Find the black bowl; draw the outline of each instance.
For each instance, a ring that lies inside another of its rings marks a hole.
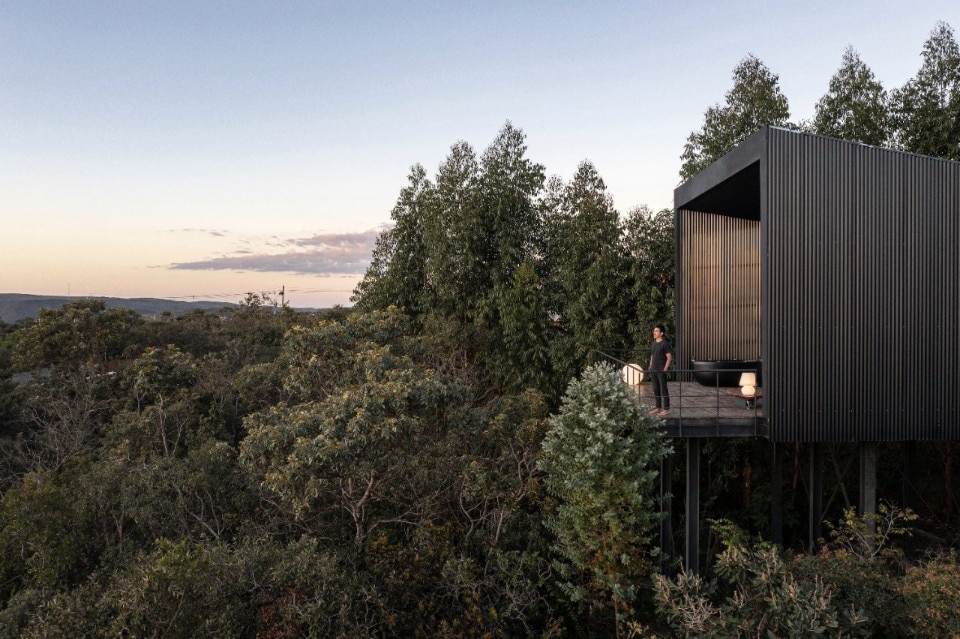
[[[734,387],[739,386],[740,375],[744,372],[756,372],[757,378],[757,387],[762,384],[760,360],[699,360],[691,359],[691,368],[694,379],[702,385],[707,386]]]

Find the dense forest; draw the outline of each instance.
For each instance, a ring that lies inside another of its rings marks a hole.
[[[585,160],[571,179],[548,178],[544,167],[527,157],[524,133],[508,122],[482,154],[458,141],[432,177],[415,164],[349,308],[303,314],[256,293],[234,308],[145,318],[91,299],[43,310],[36,319],[0,325],[0,637],[638,637],[829,636],[940,637],[960,635],[960,571],[953,443],[924,443],[914,511],[897,506],[897,447],[881,450],[881,494],[889,497],[876,516],[857,516],[843,478],[856,452],[838,445],[828,452],[831,525],[818,553],[804,546],[805,502],[800,445],[785,490],[786,546],[762,542],[769,530],[769,444],[762,440],[714,441],[705,447],[704,515],[710,524],[705,574],[688,574],[653,542],[660,514],[656,489],[661,458],[681,453],[596,351],[645,350],[654,323],[673,327],[673,212],[617,211],[597,169]],[[774,124],[960,160],[960,54],[950,26],[940,23],[930,35],[917,76],[888,95],[853,49],[848,49],[811,122],[792,123],[775,75],[751,55],[738,65],[725,104],[711,107],[683,150],[683,176],[693,175],[760,126]]]

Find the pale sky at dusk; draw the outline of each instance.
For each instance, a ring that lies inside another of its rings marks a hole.
[[[920,68],[922,46],[939,19],[960,30],[960,1],[880,2],[560,2],[177,1],[94,1],[0,0],[0,293],[241,300],[245,293],[285,289],[294,307],[344,305],[368,262],[374,239],[388,217],[412,163],[422,163],[432,177],[454,143],[463,138],[480,154],[508,119],[527,134],[528,157],[568,180],[584,158],[594,162],[622,214],[641,204],[656,210],[672,206],[683,144],[708,107],[723,100],[737,62],[751,52],[778,75],[794,121],[808,119],[850,44],[888,90],[898,87]]]

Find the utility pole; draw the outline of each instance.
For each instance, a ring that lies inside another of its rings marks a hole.
[[[285,294],[285,285],[282,285],[280,293],[281,301],[281,309],[284,308],[285,304],[284,300]]]

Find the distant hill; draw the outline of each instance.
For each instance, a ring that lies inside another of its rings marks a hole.
[[[107,308],[128,308],[148,317],[155,316],[167,311],[176,315],[191,312],[197,309],[210,310],[218,310],[225,307],[233,307],[237,304],[211,301],[175,301],[151,298],[126,298],[96,297],[92,299],[102,300]],[[56,309],[65,304],[91,298],[86,296],[45,296],[22,294],[10,294],[0,293],[0,322],[13,323],[24,318],[37,318],[41,308]]]

